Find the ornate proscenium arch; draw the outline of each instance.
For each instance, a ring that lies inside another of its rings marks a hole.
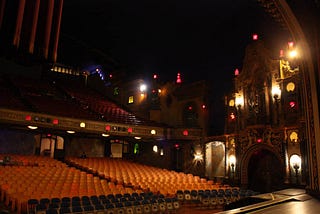
[[[257,151],[262,150],[266,150],[270,152],[276,156],[276,157],[282,165],[280,167],[284,169],[284,164],[280,161],[283,159],[279,153],[275,151],[275,149],[274,148],[267,144],[256,144],[252,146],[243,154],[241,161],[240,159],[241,170],[240,174],[241,178],[241,185],[246,188],[248,185],[248,170],[249,162],[253,154]],[[285,175],[285,171],[283,171],[283,175]]]
[[[317,87],[319,87],[319,80],[316,74],[319,70],[320,66],[319,58],[319,36],[316,35],[320,32],[319,23],[319,4],[315,0],[312,5],[309,1],[307,5],[304,1],[296,2],[304,5],[307,9],[303,11],[304,17],[298,17],[289,6],[286,0],[256,0],[259,2],[265,7],[267,12],[269,12],[271,16],[282,23],[289,30],[294,41],[298,45],[300,50],[303,51],[300,61],[300,68],[303,74],[303,96],[302,98],[304,103],[305,113],[304,117],[307,145],[305,159],[308,163],[308,167],[307,171],[309,171],[307,189],[311,193],[318,195],[320,195],[320,180],[319,176],[320,172],[320,135],[319,108],[319,98]],[[307,16],[313,18],[311,22],[304,22],[301,20]]]

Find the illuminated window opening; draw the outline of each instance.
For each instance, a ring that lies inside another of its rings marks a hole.
[[[113,91],[113,95],[115,96],[119,95],[119,88],[117,87],[115,87]]]
[[[134,146],[134,154],[139,154],[139,145],[137,142]]]
[[[134,102],[134,96],[129,96],[128,101],[129,105],[130,104]]]

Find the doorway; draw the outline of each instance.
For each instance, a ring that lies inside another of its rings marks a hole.
[[[248,188],[261,193],[265,193],[275,191],[283,188],[284,184],[284,177],[285,171],[283,165],[279,159],[277,158],[275,154],[270,151],[265,149],[261,149],[254,152],[250,158],[248,166]]]

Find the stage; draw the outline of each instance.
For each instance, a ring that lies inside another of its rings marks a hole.
[[[320,213],[320,201],[312,196],[308,195],[304,189],[286,189],[280,191],[252,196],[252,198],[256,198],[266,200],[259,203],[230,210],[217,213],[224,214],[246,213],[250,213],[261,214],[259,213],[268,214],[284,214],[282,213],[289,214],[316,214]]]

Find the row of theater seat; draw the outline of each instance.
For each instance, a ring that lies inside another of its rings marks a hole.
[[[81,209],[91,209],[86,206],[92,206],[96,209],[92,200],[98,196],[101,204],[102,204],[101,198],[113,195],[119,199],[118,201],[109,199],[111,206],[103,204],[105,212],[113,207],[118,210],[121,205],[125,207],[136,204],[136,206],[145,204],[149,204],[149,207],[156,206],[168,209],[169,206],[175,202],[177,208],[180,202],[184,202],[192,199],[205,204],[206,198],[218,198],[223,194],[221,203],[228,203],[228,199],[237,200],[240,198],[240,193],[239,188],[232,188],[213,183],[212,181],[189,174],[182,173],[139,164],[124,160],[107,158],[91,158],[81,159],[69,157],[67,162],[74,166],[69,166],[66,164],[48,157],[38,156],[19,156],[10,156],[18,162],[22,162],[25,164],[0,166],[0,193],[1,199],[5,204],[18,213],[22,213],[29,209],[29,198],[37,202],[35,207],[39,208],[41,199],[49,199],[51,204],[52,199],[57,198],[61,200],[65,197],[73,198],[80,197],[80,199],[87,197],[91,198],[90,204],[78,204],[79,206],[68,206],[72,212],[72,207],[81,207]],[[55,209],[60,211],[61,205]],[[181,200],[181,191],[183,194],[183,200]],[[149,195],[153,197],[145,199]]]
[[[202,204],[204,206],[213,206],[217,208],[218,206],[222,207],[238,200],[258,194],[258,193],[251,190],[234,188],[229,188],[225,189],[221,189],[215,190],[217,189],[209,190],[178,190],[176,195],[178,200],[183,203],[186,202],[198,202]]]
[[[33,162],[36,160],[31,156],[15,156],[11,155],[11,163],[20,163],[16,165],[13,164],[0,166],[0,189],[1,201],[3,202],[13,210],[17,210],[18,213],[23,212],[26,207],[27,200],[31,198],[39,199],[42,198],[69,197],[86,195],[90,196],[95,195],[103,195],[125,193],[132,193],[133,190],[120,184],[116,184],[100,178],[74,168],[48,157],[42,157],[38,159],[42,162]],[[40,164],[46,159],[47,164]],[[20,164],[21,162],[27,165]],[[26,160],[30,158],[29,162]],[[31,165],[27,163],[34,163]]]
[[[38,214],[42,213],[55,214],[62,213],[99,213],[116,214],[151,213],[160,213],[168,212],[179,209],[180,205],[178,200],[175,198],[166,198],[162,195],[155,195],[148,193],[135,193],[131,194],[120,194],[112,195],[114,194],[87,197],[89,196],[76,197],[72,197],[54,198],[50,199],[46,198],[39,199],[28,199],[28,214],[38,213]]]
[[[178,190],[190,190],[194,189],[199,190],[224,188],[228,188],[228,186],[222,186],[210,180],[189,174],[167,170],[140,164],[128,161],[108,158],[88,158],[84,159],[73,157],[68,157],[67,161],[71,164],[77,167],[97,174],[114,182],[122,183],[126,186],[131,186],[137,189],[141,189],[144,191],[149,191],[166,195],[175,195]]]

